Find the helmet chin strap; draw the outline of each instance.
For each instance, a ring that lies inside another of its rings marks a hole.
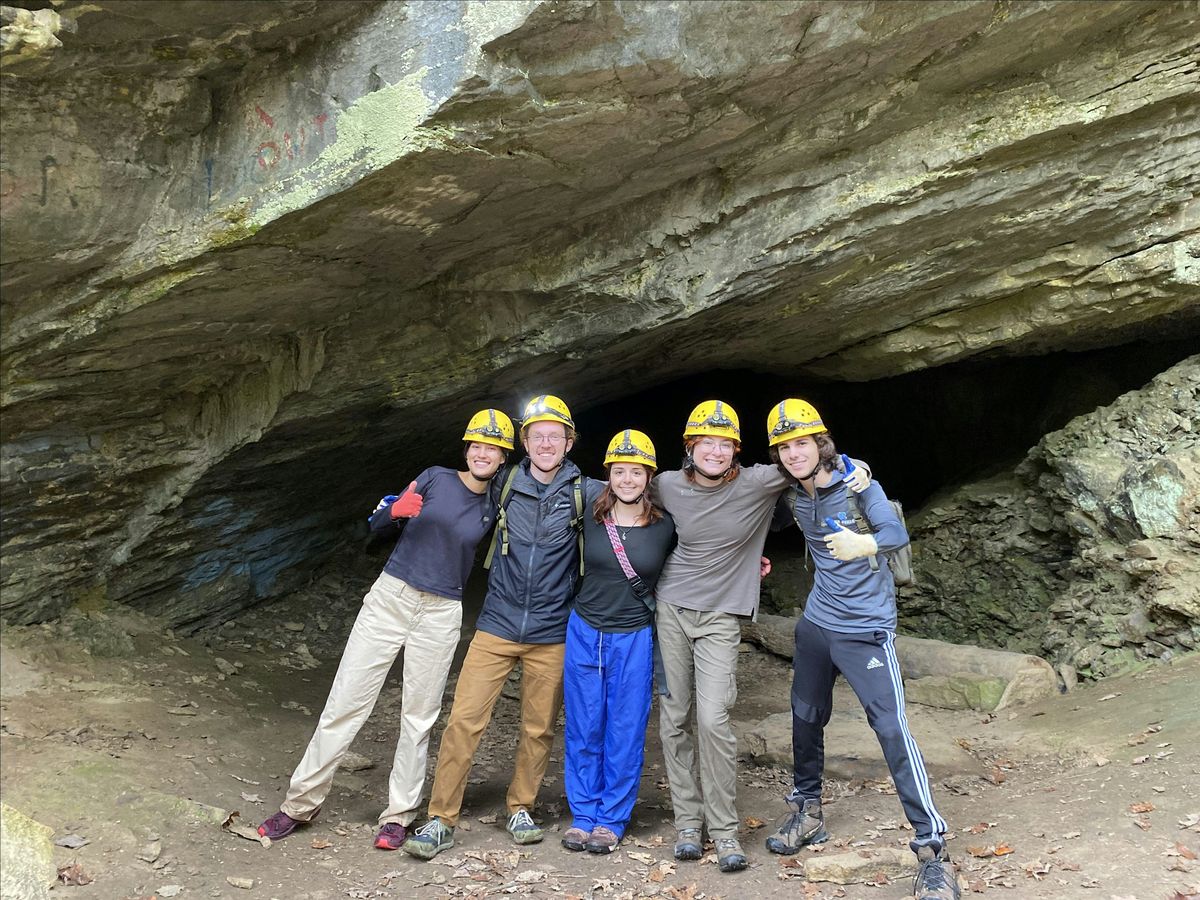
[[[622,499],[614,490],[613,495],[616,502],[624,506],[632,507],[640,504],[645,496],[644,491],[632,500],[628,501]]]

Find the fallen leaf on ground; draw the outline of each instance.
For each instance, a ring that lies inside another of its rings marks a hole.
[[[752,817],[745,817],[744,822],[745,826],[751,830],[761,828],[766,824],[765,821]]]
[[[1121,692],[1115,692],[1106,695],[1100,698],[1098,702],[1104,702],[1122,696]]]
[[[1155,808],[1153,804],[1147,801],[1133,802],[1129,807],[1129,812],[1137,814],[1146,813],[1154,811]]]
[[[262,802],[258,794],[254,793],[240,792],[240,795],[244,802],[259,804]]]
[[[327,849],[333,846],[332,842],[328,840],[319,838],[316,838],[312,840],[310,845],[312,849],[322,850]]]
[[[498,816],[494,813],[490,813],[479,817],[478,820],[481,824],[495,824],[498,820]]]
[[[227,876],[225,880],[227,883],[236,888],[248,890],[254,888],[254,881],[252,878],[237,876]]]
[[[71,885],[80,886],[92,883],[94,879],[83,871],[82,866],[78,863],[73,863],[58,867],[57,872],[57,880],[66,885]]]
[[[979,834],[989,829],[994,823],[981,822],[964,829],[971,834]]]

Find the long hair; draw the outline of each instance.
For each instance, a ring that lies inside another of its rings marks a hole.
[[[832,435],[828,430],[812,435],[814,442],[818,446],[819,458],[818,468],[831,472],[839,468],[839,456]],[[781,462],[777,446],[772,446],[768,448],[768,456],[782,472],[790,478],[794,477]]]
[[[703,437],[694,436],[685,439],[684,445],[685,449],[685,458],[682,471],[689,482],[695,482],[695,468],[693,454],[695,446]],[[734,441],[734,450],[730,467],[724,475],[723,480],[727,483],[733,482],[739,476],[741,467],[737,455],[742,447],[739,441]]]
[[[640,504],[639,518],[644,520],[647,525],[653,524],[662,518],[662,512],[658,505],[652,500],[652,480],[649,480],[642,496]],[[605,517],[609,515],[617,500],[615,494],[607,482],[593,506],[593,519],[598,524],[603,524]],[[653,473],[648,467],[644,467],[652,479]]]

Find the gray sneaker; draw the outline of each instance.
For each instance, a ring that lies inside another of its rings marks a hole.
[[[588,852],[600,854],[611,853],[617,849],[620,844],[620,838],[610,829],[604,826],[597,826],[592,832],[585,846]]]
[[[674,859],[679,860],[700,860],[703,854],[702,836],[700,829],[692,829],[680,829],[677,834],[677,838],[674,848]]]
[[[939,852],[935,847],[926,846],[920,848],[917,852],[919,868],[913,884],[913,897],[917,900],[960,900],[960,891],[957,881],[957,873],[944,849]]]
[[[742,870],[748,867],[748,861],[739,842],[736,838],[717,838],[715,842],[718,859],[718,864],[720,871],[728,873]]]
[[[541,842],[544,835],[543,830],[536,825],[527,810],[522,808],[511,816],[507,825],[507,829],[517,844],[529,844]]]
[[[766,847],[771,852],[783,855],[795,854],[804,846],[822,843],[828,840],[829,836],[825,828],[820,799],[787,799],[789,812],[783,819],[774,834],[766,839]]]
[[[442,851],[454,846],[454,828],[446,825],[438,818],[434,817],[414,833],[400,847],[408,854],[421,859],[431,859]]]

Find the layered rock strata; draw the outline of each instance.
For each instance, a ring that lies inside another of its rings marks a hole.
[[[6,14],[3,80],[3,469],[4,538],[0,609],[12,621],[32,621],[120,599],[183,623],[216,620],[308,576],[395,475],[453,455],[460,421],[484,400],[515,408],[531,386],[556,389],[582,410],[637,370],[643,384],[723,363],[862,380],[992,353],[1023,354],[1105,345],[1197,327],[1200,107],[1195,3],[737,3],[477,2],[136,4],[66,0],[49,16]]]
[[[935,501],[910,521],[919,584],[901,591],[901,626],[915,633],[1024,650],[1072,665],[1085,677],[1112,674],[1147,658],[1165,658],[1200,647],[1200,359],[1197,355],[1168,370],[1142,390],[1132,392],[1046,436],[1011,475],[960,489]]]

